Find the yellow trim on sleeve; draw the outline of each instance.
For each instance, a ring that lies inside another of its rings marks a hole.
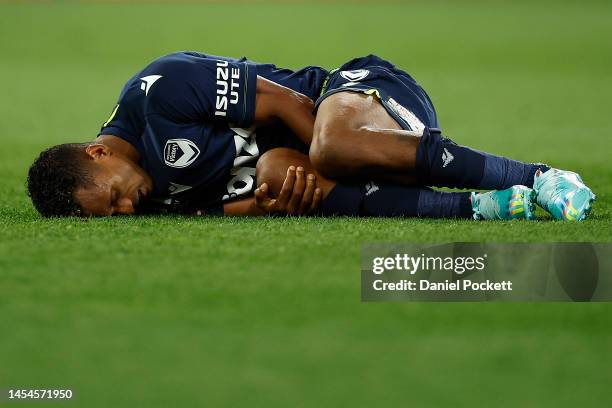
[[[119,107],[119,104],[117,104],[111,114],[107,121],[104,123],[102,127],[104,128],[105,127],[113,120],[116,114]]]

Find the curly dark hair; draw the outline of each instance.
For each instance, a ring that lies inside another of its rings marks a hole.
[[[54,146],[43,151],[30,167],[27,180],[28,193],[36,210],[43,216],[48,217],[76,216],[82,213],[81,206],[74,200],[74,191],[94,181],[86,163],[87,156],[84,150],[88,143],[70,143]]]

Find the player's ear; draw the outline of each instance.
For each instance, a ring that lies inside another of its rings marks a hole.
[[[109,147],[103,144],[97,143],[93,143],[88,145],[85,149],[86,154],[95,160],[105,157],[110,155],[111,151]]]

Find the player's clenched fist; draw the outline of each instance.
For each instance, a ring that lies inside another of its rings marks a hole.
[[[269,195],[269,187],[265,182],[254,191],[255,199],[257,207],[268,214],[279,213],[290,215],[304,215],[312,212],[319,206],[322,195],[321,190],[316,185],[316,178],[314,174],[305,175],[304,167],[298,167],[290,166],[278,197],[272,199]]]

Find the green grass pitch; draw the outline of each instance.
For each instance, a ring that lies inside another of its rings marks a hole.
[[[120,4],[0,4],[0,384],[0,388],[64,387],[73,388],[76,399],[65,406],[103,407],[236,406],[500,406],[515,407],[604,406],[609,404],[612,357],[611,304],[494,304],[360,303],[359,247],[366,242],[533,241],[611,241],[612,191],[611,141],[612,49],[612,8],[609,2],[434,2],[342,4],[312,3]],[[24,180],[28,166],[41,148],[61,142],[90,140],[106,119],[124,82],[149,60],[178,49],[193,49],[219,55],[240,56],[293,68],[314,64],[332,68],[351,58],[373,52],[391,60],[414,75],[432,96],[446,134],[464,144],[523,160],[538,161],[578,171],[599,197],[591,218],[584,223],[431,221],[404,219],[233,219],[184,217],[44,220],[36,215],[25,195]]]

